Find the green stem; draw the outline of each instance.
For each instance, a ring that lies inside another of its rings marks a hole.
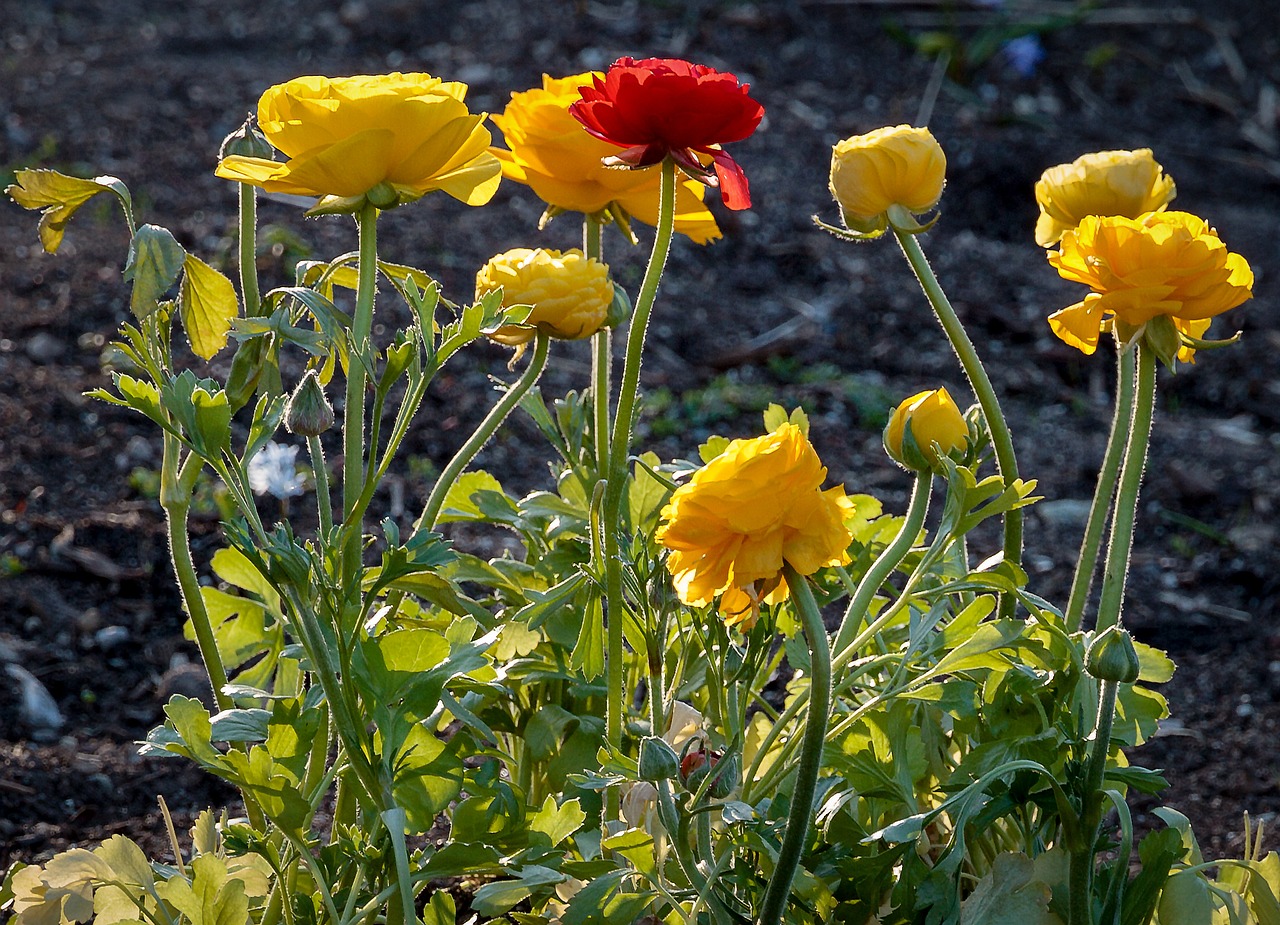
[[[1132,420],[1118,486],[1095,630],[1099,632],[1120,622],[1136,517],[1138,497],[1144,470],[1153,418],[1156,383],[1156,354],[1141,343],[1137,348],[1137,377]]]
[[[346,399],[344,411],[343,508],[344,519],[356,506],[363,484],[366,371],[360,356],[366,351],[371,333],[377,280],[377,209],[366,202],[358,216],[359,238],[359,253],[357,295],[348,348]],[[343,554],[345,576],[354,580],[359,569],[362,545],[362,528],[357,528],[348,539]]]
[[[433,528],[450,489],[501,424],[535,384],[546,366],[550,340],[550,336],[539,330],[535,338],[533,356],[524,372],[494,406],[464,445],[457,451],[436,482],[421,515],[415,525],[415,530],[429,530]]]
[[[931,498],[932,474],[926,471],[917,473],[901,530],[891,543],[884,549],[861,580],[851,598],[832,646],[836,654],[843,651],[869,611],[872,600],[885,581],[911,549],[925,521]]]
[[[603,478],[609,453],[612,346],[612,329],[607,327],[599,330],[592,338],[593,439],[597,478]],[[587,216],[584,220],[584,253],[587,258],[602,260],[602,227],[599,221]]]
[[[1119,350],[1117,356],[1117,381],[1114,417],[1090,510],[1071,588],[1066,614],[1066,629],[1070,634],[1080,630],[1100,551],[1102,535],[1105,528],[1116,487],[1127,436],[1132,426],[1135,385],[1135,352],[1131,350]]]
[[[238,252],[241,287],[246,317],[255,317],[260,309],[260,297],[256,261],[256,187],[242,182],[239,192],[239,231]]]
[[[623,703],[623,621],[624,606],[619,537],[622,507],[627,481],[627,460],[637,401],[642,354],[649,320],[669,250],[674,225],[675,165],[669,157],[662,164],[658,221],[653,249],[630,323],[616,415],[610,441],[603,523],[607,611],[607,656],[606,735],[608,743],[616,749],[621,747]],[[618,794],[612,787],[607,795],[606,810],[608,819],[616,818]]]
[[[307,444],[312,463],[316,489],[319,530],[322,539],[327,537],[333,526],[332,506],[327,466],[319,436],[307,436]]]
[[[203,462],[192,453],[179,472],[178,460],[182,446],[176,438],[165,433],[161,474],[160,500],[165,511],[171,559],[185,608],[191,620],[198,648],[209,678],[215,702],[220,711],[234,708],[234,701],[223,690],[228,681],[194,565],[189,543],[188,518],[194,482]]]
[[[811,667],[809,708],[787,826],[774,871],[763,899],[759,921],[761,925],[779,925],[807,839],[826,731],[831,689],[831,663],[828,639],[822,616],[807,580],[787,564],[784,568],[785,579],[800,616],[810,651]]]
[[[916,275],[964,370],[981,408],[989,430],[999,472],[1006,488],[1019,478],[1018,466],[1009,429],[991,382],[975,348],[932,270],[915,235],[895,230],[895,235],[903,252]],[[1021,565],[1023,536],[1023,513],[1018,509],[1004,513],[1004,560],[1016,565]],[[1001,596],[1001,615],[1011,616],[1016,605],[1016,597],[1010,594]]]
[[[1101,819],[1103,796],[1102,785],[1108,756],[1119,683],[1112,681],[1102,681],[1100,685],[1099,707],[1093,743],[1086,769],[1081,820],[1081,843],[1072,848],[1069,865],[1069,925],[1092,925],[1093,914],[1092,885],[1094,870],[1094,848]]]

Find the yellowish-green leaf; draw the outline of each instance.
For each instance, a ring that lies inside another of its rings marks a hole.
[[[484,516],[476,503],[472,500],[472,496],[481,491],[503,492],[502,485],[494,476],[482,470],[464,473],[449,489],[445,497],[437,524],[464,521],[484,520]]]
[[[1061,925],[1061,919],[1047,908],[1052,894],[1048,885],[1034,878],[1034,865],[1025,855],[1009,853],[996,856],[989,872],[978,884],[971,895],[961,904],[960,925]]]
[[[531,653],[543,638],[540,631],[532,628],[522,620],[517,620],[505,624],[501,627],[499,641],[495,644],[494,655],[499,662],[506,662],[517,657],[523,657]]]
[[[114,879],[146,888],[154,882],[154,876],[151,866],[141,848],[131,840],[121,835],[115,835],[94,850],[94,854],[107,863],[115,873]]]
[[[244,925],[248,920],[248,901],[242,881],[228,879],[226,866],[222,859],[211,854],[197,856],[191,863],[192,883],[176,877],[162,883],[156,891],[186,917],[192,925]]]
[[[24,169],[15,172],[16,183],[9,186],[5,192],[19,205],[30,210],[43,209],[38,231],[42,246],[47,253],[56,253],[62,241],[67,223],[82,205],[101,192],[108,191],[115,193],[123,204],[128,220],[132,225],[131,204],[127,189],[117,178],[106,176],[90,179],[76,178],[48,169]]]
[[[216,552],[211,561],[212,570],[220,579],[241,589],[258,595],[265,603],[268,609],[274,613],[280,613],[280,602],[278,594],[267,580],[242,553],[233,548],[227,547]]]
[[[187,254],[183,264],[184,273],[181,287],[180,306],[181,318],[193,351],[204,360],[210,359],[225,346],[232,321],[238,314],[238,299],[233,285],[227,277],[195,256]]]
[[[580,828],[586,817],[577,798],[567,800],[561,805],[557,806],[554,797],[549,795],[540,810],[530,820],[530,830],[545,835],[553,848]]]

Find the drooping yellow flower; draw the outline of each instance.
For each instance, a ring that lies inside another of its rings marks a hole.
[[[463,101],[468,86],[425,74],[394,74],[340,78],[304,76],[267,89],[258,103],[258,124],[269,142],[288,158],[283,163],[261,158],[233,155],[221,160],[216,175],[258,186],[264,190],[355,202],[366,196],[380,209],[415,200],[430,191],[440,190],[469,205],[483,205],[494,195],[501,178],[501,167],[488,149],[491,139],[482,114],[471,114]]]
[[[1035,231],[1036,243],[1046,248],[1057,243],[1065,231],[1076,228],[1084,217],[1091,215],[1136,218],[1144,213],[1163,210],[1176,194],[1175,184],[1155,160],[1150,149],[1095,152],[1083,155],[1072,162],[1046,169],[1034,188],[1040,212]]]
[[[857,232],[876,233],[884,230],[895,217],[889,214],[892,208],[914,214],[928,213],[938,203],[945,185],[946,159],[942,148],[927,128],[898,125],[841,140],[833,149],[830,173],[830,191],[840,206],[846,224]],[[900,218],[895,224],[906,232],[914,228]]]
[[[679,598],[688,605],[707,605],[720,596],[720,611],[727,623],[750,627],[757,617],[759,603],[784,600],[789,592],[781,575],[784,561],[805,576],[825,566],[849,563],[846,550],[853,537],[843,518],[852,507],[841,485],[824,491],[820,488],[827,472],[805,434],[794,423],[785,423],[767,436],[735,440],[675,491],[662,512],[657,539],[670,553],[667,562]]]
[[[949,456],[955,451],[963,452],[968,446],[968,426],[960,410],[944,387],[920,392],[906,399],[895,409],[884,431],[883,440],[886,450],[895,461],[910,469],[923,471],[938,466],[938,450]],[[908,430],[912,439],[907,440]]]
[[[523,350],[538,328],[555,338],[568,340],[584,338],[594,334],[605,321],[614,297],[614,290],[606,265],[575,250],[564,251],[516,248],[491,258],[477,274],[476,289],[477,299],[502,287],[504,306],[531,305],[533,309],[522,325],[505,325],[489,336],[496,341]]]
[[[1118,342],[1128,344],[1141,335],[1144,325],[1161,315],[1169,317],[1179,334],[1201,337],[1212,318],[1252,298],[1253,273],[1243,256],[1229,251],[1206,221],[1187,212],[1152,212],[1135,219],[1120,216],[1084,218],[1075,230],[1063,233],[1059,251],[1049,251],[1048,260],[1064,278],[1085,284],[1093,291],[1082,301],[1054,313],[1048,320],[1056,336],[1087,354],[1094,353],[1103,326],[1114,327]]]
[[[660,176],[654,171],[635,171],[606,168],[600,161],[617,153],[617,147],[592,136],[569,113],[569,106],[580,100],[579,87],[594,85],[594,71],[557,79],[544,75],[542,88],[513,93],[504,113],[492,117],[510,150],[490,149],[501,163],[504,177],[528,185],[536,195],[556,210],[597,214],[619,206],[626,215],[653,226],[657,220]],[[722,237],[712,213],[703,203],[704,185],[685,179],[677,187],[675,229],[701,245]]]

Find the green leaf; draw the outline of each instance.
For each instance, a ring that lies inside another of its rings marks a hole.
[[[1134,640],[1134,646],[1138,655],[1140,667],[1138,680],[1150,684],[1156,684],[1168,682],[1172,677],[1176,668],[1175,664],[1164,651]]]
[[[581,808],[580,802],[577,798],[566,800],[562,805],[557,806],[554,797],[549,795],[540,810],[531,819],[529,825],[531,832],[542,833],[549,841],[550,847],[554,847],[581,827],[586,818],[586,814]]]
[[[226,547],[215,552],[211,561],[211,567],[216,576],[227,583],[258,596],[275,615],[280,613],[280,598],[274,587],[241,551],[231,547]]]
[[[700,445],[698,450],[700,459],[704,464],[709,462],[721,454],[728,447],[730,440],[724,436],[712,435],[704,443]]]
[[[591,680],[604,674],[605,629],[601,596],[597,593],[590,593],[587,604],[582,614],[578,637],[573,647],[570,658],[571,667],[581,671],[586,679]]]
[[[437,524],[456,522],[483,521],[487,519],[473,496],[482,491],[503,494],[504,490],[499,480],[484,470],[477,470],[462,474],[449,489],[442,504],[441,513],[437,519]]]
[[[154,873],[148,860],[140,847],[131,840],[121,835],[114,835],[92,852],[114,871],[114,879],[120,880],[132,885],[148,888],[154,883]]]
[[[208,361],[226,345],[232,319],[239,314],[239,303],[234,287],[227,277],[195,256],[188,254],[183,262],[183,277],[180,289],[180,314],[192,351]]]
[[[142,320],[156,310],[159,300],[177,279],[186,259],[186,252],[168,230],[159,226],[147,224],[138,228],[131,241],[124,276],[133,282],[130,307],[135,317]]]
[[[581,722],[581,718],[554,704],[544,704],[528,722],[525,731],[526,744],[531,754],[538,760],[548,759],[558,750],[564,740],[574,732]]]
[[[632,922],[640,915],[653,897],[653,892],[639,893],[622,892],[621,886],[629,871],[621,870],[596,878],[572,897],[565,912],[561,918],[562,925],[613,925],[620,922]]]
[[[500,915],[530,896],[540,887],[549,886],[563,882],[567,878],[565,874],[544,866],[533,865],[523,869],[520,873],[520,878],[515,880],[505,880],[483,885],[475,893],[472,900],[472,909],[484,916],[490,917]]]
[[[979,882],[972,893],[961,904],[960,925],[1061,925],[1061,919],[1049,911],[1048,904],[1052,895],[1048,885],[1034,877],[1034,866],[1032,861],[1023,854],[1005,853],[995,857],[990,870]]]
[[[1209,884],[1200,873],[1183,870],[1175,873],[1165,882],[1158,905],[1158,914],[1161,925],[1215,925],[1215,905]]]
[[[42,209],[38,232],[44,250],[51,254],[56,253],[62,241],[67,224],[79,208],[96,195],[105,191],[113,192],[120,200],[131,228],[133,223],[131,197],[125,185],[116,177],[102,176],[92,179],[75,178],[49,169],[22,169],[15,172],[16,183],[6,188],[6,193],[19,205],[29,210]]]
[[[428,832],[434,824],[438,814],[446,809],[458,795],[462,787],[464,771],[463,763],[451,746],[441,741],[420,723],[411,726],[395,763],[395,773],[392,786],[392,796],[396,804],[405,810],[408,834],[420,834]]]
[[[668,492],[668,487],[651,473],[660,463],[659,457],[654,452],[647,452],[640,457],[633,470],[633,479],[628,489],[628,508],[633,529],[647,531],[656,520]]]
[[[226,862],[215,854],[203,854],[193,859],[190,865],[192,879],[190,883],[177,876],[161,883],[156,892],[188,918],[190,925],[245,925],[249,916],[249,903],[243,881],[228,878]]]

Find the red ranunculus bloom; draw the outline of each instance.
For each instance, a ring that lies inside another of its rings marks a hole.
[[[730,209],[744,209],[750,206],[749,186],[743,169],[719,146],[747,138],[763,118],[764,108],[747,94],[748,85],[741,84],[734,75],[677,59],[642,59],[618,58],[605,74],[580,90],[582,99],[570,106],[570,113],[594,136],[625,150],[608,161],[638,169],[658,164],[670,155],[687,174],[721,190],[723,200]],[[709,155],[713,172],[697,155]]]

